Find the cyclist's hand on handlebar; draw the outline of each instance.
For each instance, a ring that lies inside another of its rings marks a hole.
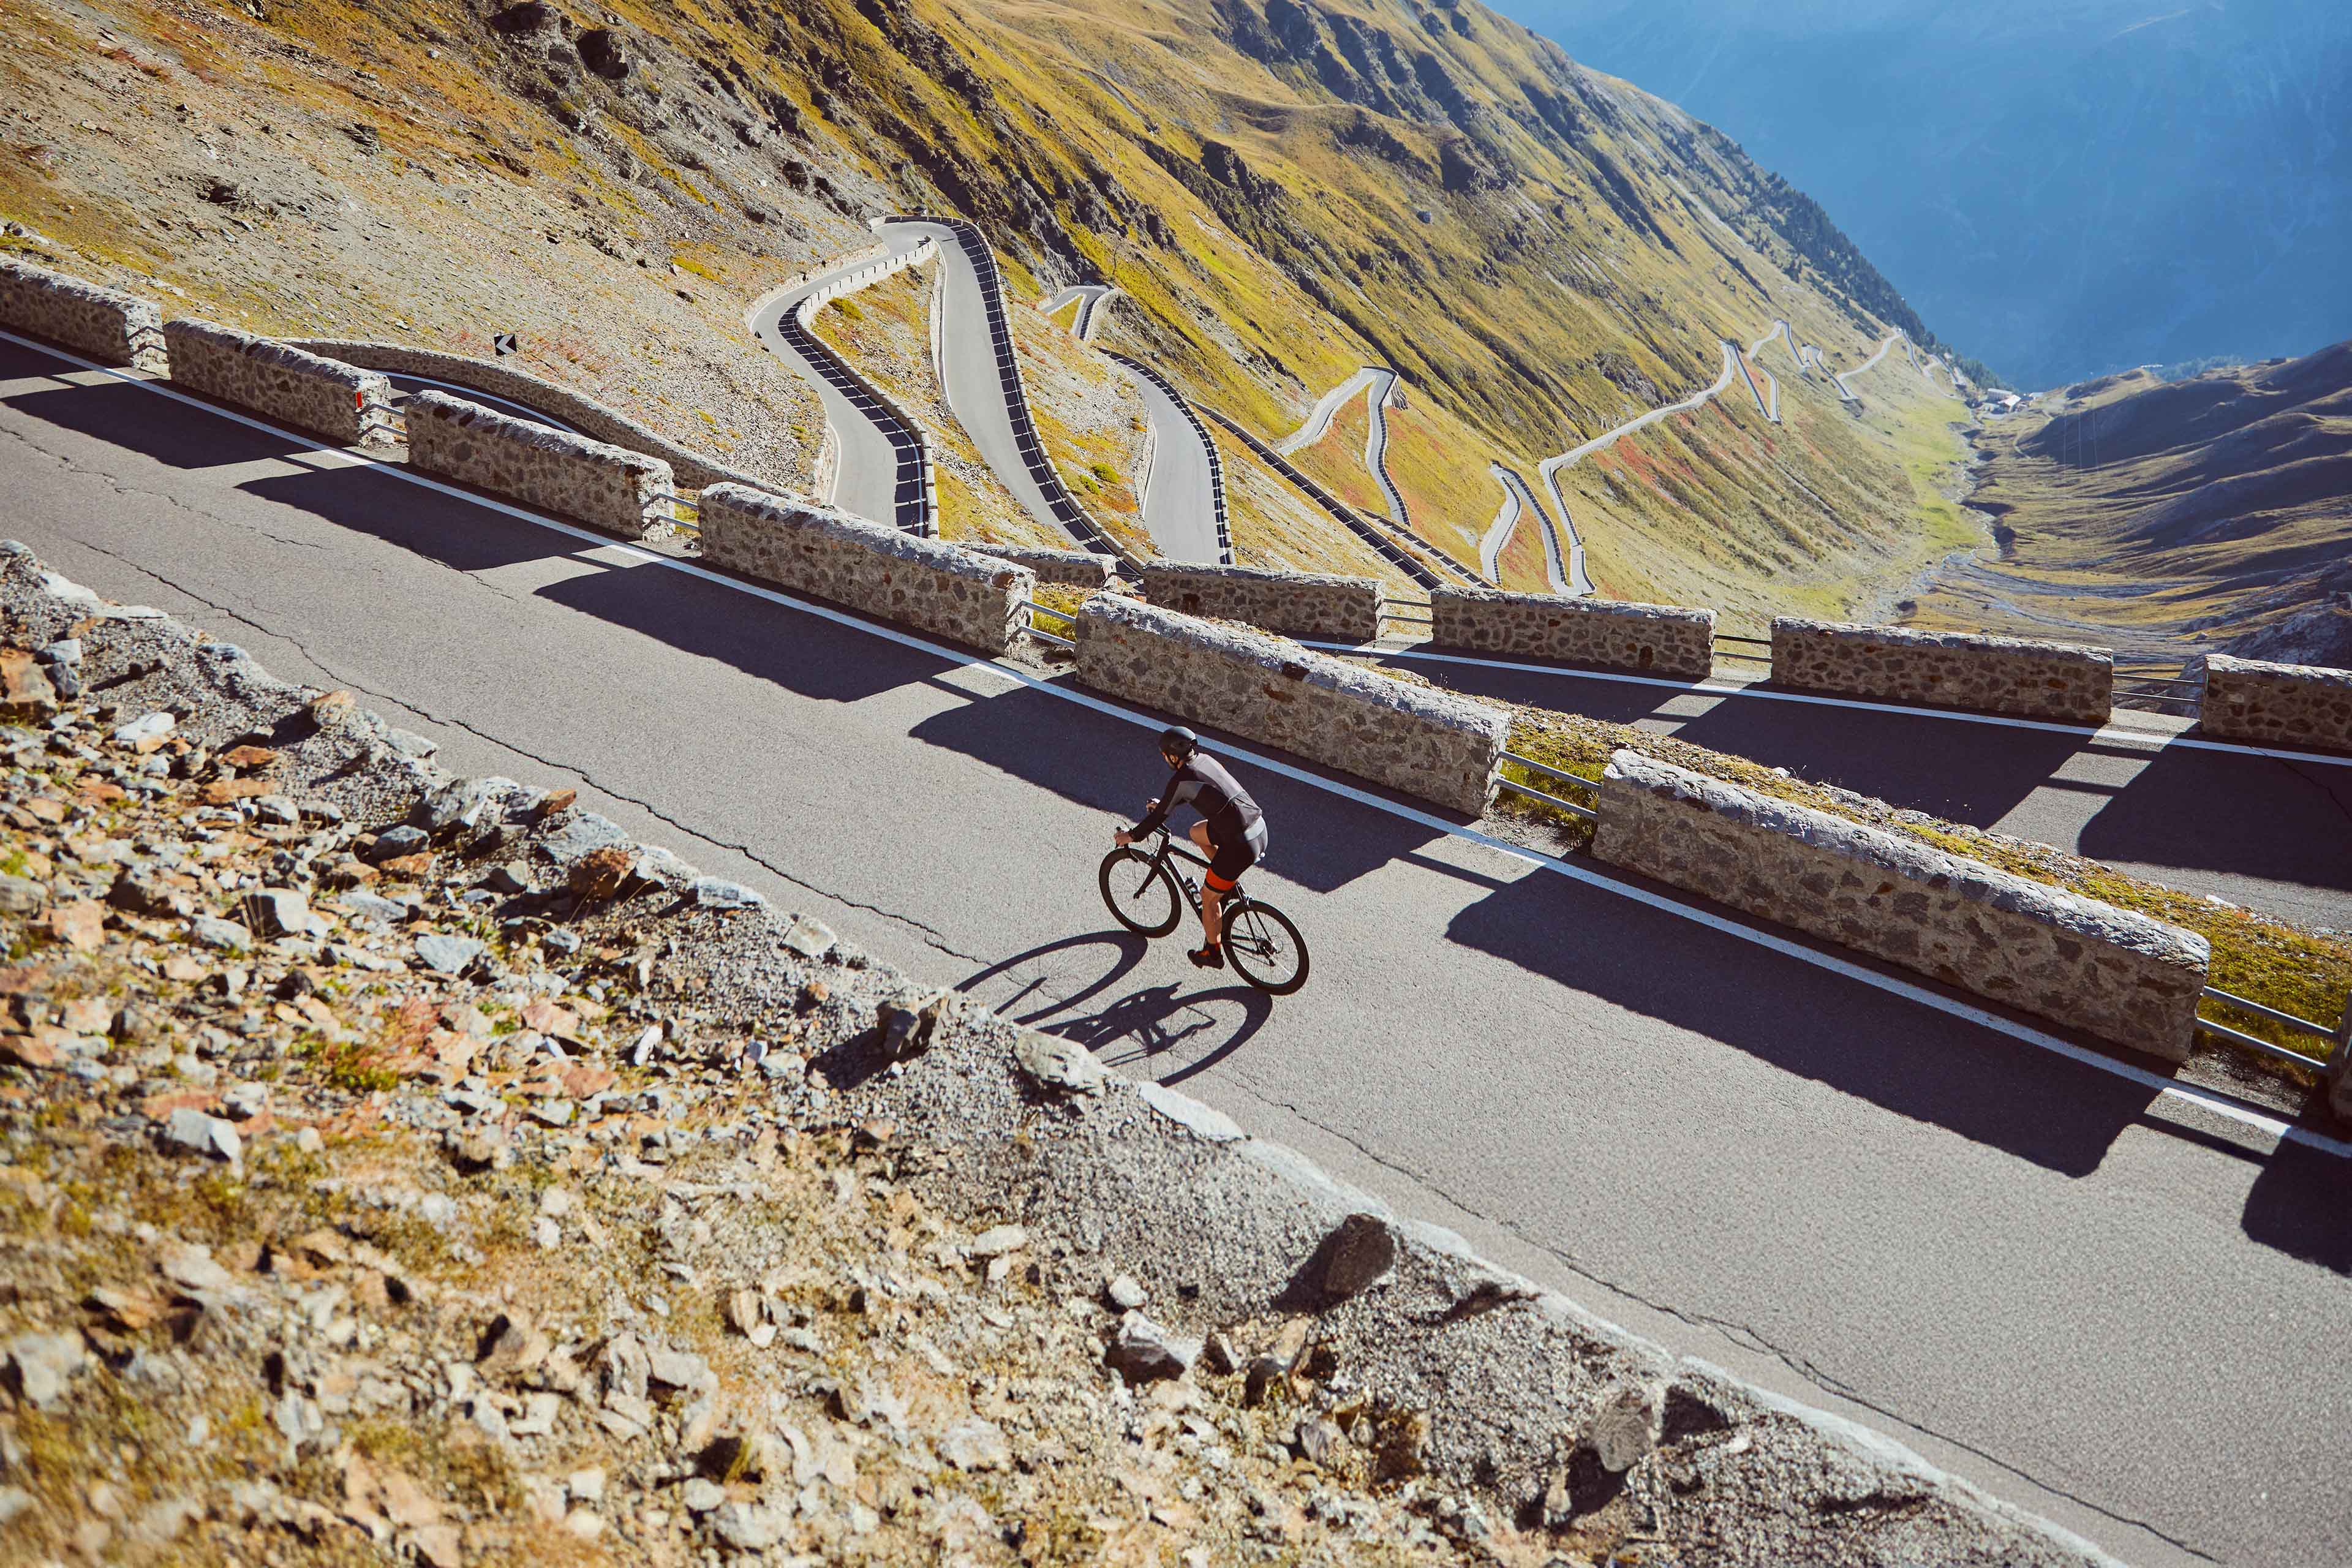
[[[1115,831],[1115,843],[1120,846],[1127,846],[1132,844],[1134,840],[1130,833],[1125,828],[1121,828]]]

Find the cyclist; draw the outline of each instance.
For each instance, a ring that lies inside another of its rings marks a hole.
[[[1200,908],[1206,945],[1187,954],[1196,966],[1220,968],[1225,963],[1220,948],[1222,896],[1233,889],[1241,874],[1264,857],[1268,841],[1265,820],[1260,807],[1221,763],[1202,753],[1197,735],[1189,728],[1178,726],[1162,731],[1160,751],[1173,774],[1162,796],[1149,803],[1144,820],[1114,835],[1117,842],[1124,846],[1160,829],[1174,806],[1191,805],[1202,818],[1190,828],[1190,838],[1210,859]]]

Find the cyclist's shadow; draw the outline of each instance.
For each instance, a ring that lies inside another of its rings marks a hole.
[[[1113,1068],[1138,1067],[1162,1084],[1176,1084],[1217,1064],[1257,1033],[1272,1012],[1272,998],[1243,984],[1228,984],[1189,990],[1177,981],[1118,989],[1151,949],[1151,942],[1121,930],[1064,938],[1000,961],[967,977],[958,988],[979,997],[1003,1017],[1082,1043]],[[1108,964],[1067,961],[1090,947],[1110,950]]]

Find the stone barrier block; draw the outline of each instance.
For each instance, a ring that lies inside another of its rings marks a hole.
[[[422,471],[450,478],[629,539],[641,538],[651,524],[671,521],[674,494],[672,470],[667,462],[499,413],[445,394],[428,391],[409,399],[406,413],[411,465]]]
[[[1034,596],[1036,579],[1028,567],[839,512],[801,505],[748,487],[730,484],[708,488],[700,493],[701,555],[709,563],[992,653],[1003,653],[1028,621],[1024,601]]]
[[[1377,639],[1385,602],[1384,588],[1378,579],[1283,572],[1241,567],[1152,563],[1143,566],[1140,587],[1152,604],[1182,614],[1239,622],[1286,635],[1360,643]]]
[[[1029,568],[1040,583],[1099,589],[1108,586],[1113,579],[1118,563],[1116,558],[1092,552],[1013,545],[966,543],[961,546],[970,552],[1015,563]]]
[[[2199,656],[2185,671],[2190,679],[2202,680],[2198,726],[2202,733],[2217,738],[2302,748],[2352,752],[2352,670],[2253,660],[2217,654]]]
[[[2208,940],[2194,932],[1936,849],[1920,841],[1762,795],[1627,751],[1617,752],[1603,776],[1594,853],[1603,860],[1926,974],[1940,982],[2170,1061],[2186,1059],[2210,958]]]
[[[1261,633],[1206,621],[1112,594],[1097,594],[1081,606],[1076,620],[1075,674],[1082,686],[1276,746],[1466,816],[1479,816],[1492,801],[1495,770],[1509,730],[1507,711],[1452,694],[1409,685]]]
[[[705,455],[659,436],[639,423],[587,396],[508,363],[494,362],[408,345],[352,339],[301,339],[289,345],[365,369],[437,380],[490,397],[506,399],[551,417],[592,439],[602,440],[670,463],[676,483],[695,489],[723,482],[740,482],[789,495],[792,491],[752,474],[719,464]]]
[[[278,342],[201,321],[182,319],[164,323],[171,379],[175,384],[347,446],[391,439],[394,432],[390,382],[383,375]]]
[[[1431,590],[1433,646],[1517,655],[1698,679],[1712,674],[1714,610],[1475,589],[1439,588]]]
[[[1771,677],[1777,684],[1887,700],[2103,724],[2112,713],[2112,656],[2104,649],[2050,642],[1776,617],[1771,626]]]
[[[16,260],[0,258],[0,324],[78,352],[100,363],[161,373],[165,367],[165,344],[160,311],[155,304],[128,294]]]

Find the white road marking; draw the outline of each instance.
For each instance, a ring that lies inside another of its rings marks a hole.
[[[1227,744],[1223,750],[1256,767],[1687,921],[2015,1039],[2263,1132],[2340,1158],[2352,1159],[2352,1143],[2288,1122],[2275,1114],[2105,1056],[1986,1009],[1611,878],[1242,747]],[[1045,679],[1008,664],[940,644],[765,586],[740,581],[698,565],[612,540],[595,531],[447,485],[399,465],[349,448],[340,448],[194,398],[134,372],[112,370],[0,329],[0,339],[96,370],[184,405],[299,444],[313,452],[342,454],[383,473],[573,539],[618,563],[658,566],[853,629],[975,671],[985,670],[1011,682],[1148,731],[1159,731],[1163,721]]]

